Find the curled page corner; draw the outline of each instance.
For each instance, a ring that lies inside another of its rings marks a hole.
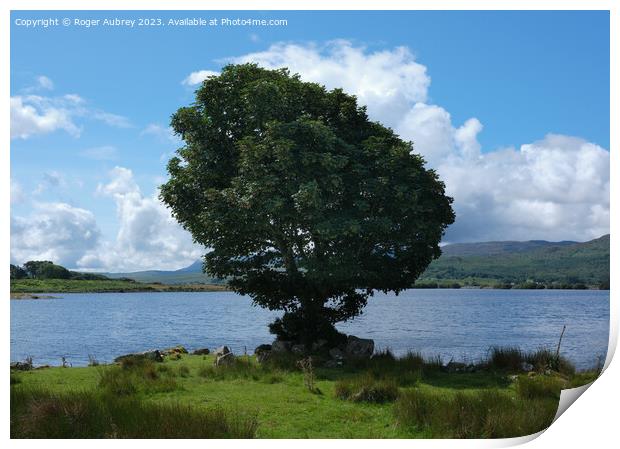
[[[585,385],[574,388],[569,389],[565,389],[561,391],[560,398],[557,411],[553,421],[554,422],[585,392],[596,380]]]

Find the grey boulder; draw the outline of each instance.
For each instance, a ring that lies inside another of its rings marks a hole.
[[[364,339],[349,335],[347,339],[345,350],[346,355],[353,358],[370,358],[374,351],[374,340],[370,339]]]

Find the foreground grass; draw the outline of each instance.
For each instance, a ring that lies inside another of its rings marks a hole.
[[[83,280],[61,279],[12,279],[10,282],[11,297],[15,299],[28,299],[28,294],[37,293],[89,293],[112,292],[139,292],[143,291],[154,292],[160,291],[164,292],[169,291],[224,291],[228,289],[223,285],[199,284],[177,285],[153,284],[122,280]]]
[[[293,358],[276,359],[269,365],[258,365],[253,357],[239,357],[233,366],[215,367],[211,356],[184,355],[178,360],[167,359],[164,363],[144,363],[75,368],[49,368],[11,373],[11,433],[13,437],[59,436],[68,437],[161,437],[360,438],[497,437],[517,436],[537,432],[550,424],[558,405],[559,389],[593,381],[593,373],[510,376],[508,371],[493,367],[474,373],[444,373],[437,362],[430,362],[413,353],[398,360],[386,352],[373,360],[332,369],[320,368],[302,372]]]

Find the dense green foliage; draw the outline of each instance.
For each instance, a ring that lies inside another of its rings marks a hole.
[[[254,357],[239,356],[231,366],[213,366],[213,356],[195,356],[167,357],[163,364],[141,359],[131,363],[74,368],[50,368],[11,372],[11,436],[18,437],[186,437],[339,438],[502,437],[524,435],[542,430],[550,423],[557,408],[559,389],[581,385],[593,381],[598,373],[561,374],[511,375],[511,369],[482,368],[473,373],[450,373],[442,371],[437,360],[426,360],[414,353],[398,359],[386,351],[369,360],[357,360],[336,368],[325,368],[317,361],[313,369],[314,389],[307,388],[307,373],[301,371],[297,358],[288,353],[271,359],[266,363],[258,364]]]
[[[518,288],[570,288],[590,286],[609,289],[610,264],[609,260],[610,250],[609,246],[610,236],[606,236],[584,243],[569,242],[554,244],[547,242],[494,242],[490,243],[449,245],[443,248],[444,255],[432,262],[421,278],[421,283],[433,281],[441,283],[446,281],[477,285],[502,286]]]
[[[338,89],[328,91],[318,84],[303,82],[285,69],[267,70],[252,64],[226,66],[219,76],[209,77],[196,92],[195,104],[179,109],[172,117],[172,128],[186,143],[168,163],[169,181],[161,187],[161,199],[171,208],[175,218],[191,233],[195,241],[212,250],[205,255],[206,268],[210,275],[228,279],[232,290],[251,296],[255,303],[273,310],[285,310],[284,318],[272,326],[271,331],[307,344],[320,338],[330,338],[335,332],[334,323],[357,316],[374,290],[397,292],[410,287],[433,259],[440,255],[439,243],[445,229],[454,219],[450,198],[445,195],[444,186],[434,171],[425,169],[423,158],[413,153],[412,143],[402,141],[392,130],[369,120],[364,107],[358,106],[356,98]]]
[[[48,280],[49,279],[61,279],[84,280],[109,280],[106,276],[95,273],[86,273],[71,271],[60,265],[55,264],[50,261],[27,261],[22,267],[10,264],[10,279],[26,279],[24,278]]]

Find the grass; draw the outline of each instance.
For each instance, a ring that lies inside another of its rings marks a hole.
[[[419,389],[414,389],[401,395],[394,408],[394,414],[399,426],[403,428],[412,428],[425,433],[428,437],[457,438],[504,438],[528,435],[543,430],[551,424],[557,409],[557,400],[551,398],[528,400],[513,397],[509,392],[494,389],[469,392],[457,392],[453,394],[440,394]]]
[[[213,355],[185,355],[179,360],[168,358],[163,362],[133,361],[124,364],[68,368],[59,367],[11,372],[11,436],[16,437],[160,437],[193,436],[203,438],[215,437],[302,438],[364,438],[489,437],[524,435],[546,427],[557,410],[559,381],[570,386],[591,382],[596,373],[535,375],[532,379],[520,374],[513,382],[508,372],[491,369],[459,374],[441,372],[438,360],[426,360],[414,352],[398,359],[386,350],[370,360],[360,361],[336,368],[323,368],[319,359],[312,361],[312,392],[308,385],[308,373],[289,355],[274,357],[264,364],[258,364],[254,357],[238,356],[232,365],[215,367]],[[65,422],[80,423],[69,427]]]
[[[492,347],[487,362],[487,368],[517,372],[522,371],[522,364],[530,364],[536,372],[544,372],[548,370],[554,371],[567,376],[571,376],[575,374],[575,367],[570,361],[560,355],[556,356],[552,351],[542,348],[532,352],[524,352],[518,348],[514,347]]]
[[[156,404],[143,401],[136,397],[121,397],[88,391],[60,393],[34,389],[16,387],[11,390],[11,438],[251,438],[255,436],[257,424],[255,418],[244,418],[217,408],[206,410],[179,403]]]
[[[366,374],[358,377],[340,380],[335,385],[334,389],[336,398],[357,402],[365,402],[382,404],[396,400],[399,394],[399,389],[397,383],[393,380],[377,380],[370,375]]]
[[[11,296],[15,299],[29,299],[26,294],[41,293],[91,293],[106,292],[177,291],[226,291],[227,287],[223,285],[199,284],[173,285],[146,283],[116,279],[104,280],[47,279],[10,279],[10,286]]]

